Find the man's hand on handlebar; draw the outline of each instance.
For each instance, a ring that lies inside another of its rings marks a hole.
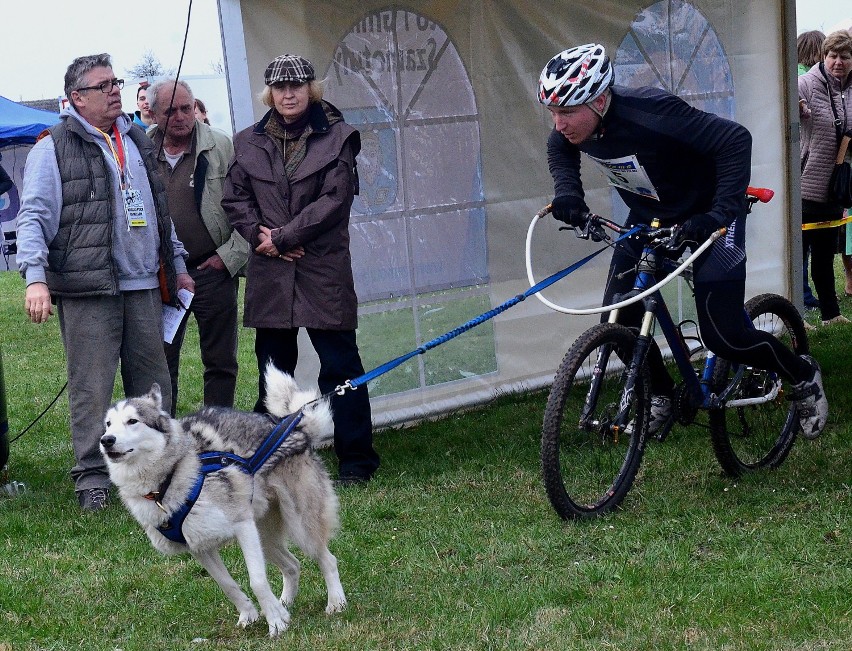
[[[561,195],[555,197],[551,203],[551,211],[554,218],[572,227],[581,229],[585,227],[588,221],[588,216],[589,210],[584,201],[578,197],[567,195]]]
[[[721,227],[719,223],[709,215],[705,214],[698,214],[689,218],[682,224],[677,227],[673,235],[673,248],[680,248],[688,245],[697,246],[703,244],[714,232],[718,231]]]

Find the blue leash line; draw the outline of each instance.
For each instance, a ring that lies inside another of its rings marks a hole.
[[[183,505],[172,515],[168,521],[157,528],[168,539],[181,544],[187,543],[181,531],[183,522],[200,495],[206,475],[235,464],[244,472],[252,476],[258,470],[291,434],[302,419],[304,411],[300,410],[281,419],[251,457],[247,459],[233,453],[212,451],[198,453],[202,464],[195,484]],[[448,332],[425,343],[409,353],[381,365],[357,378],[337,387],[333,393],[341,395],[348,389],[355,389],[388,372],[415,356],[420,355],[450,340],[492,318],[557,282],[588,262],[607,249],[607,245],[566,268],[546,278],[520,294]],[[617,239],[615,243],[634,234],[640,228],[634,228]],[[158,495],[165,494],[167,484],[160,488]],[[327,394],[310,402],[315,402],[331,394]]]
[[[385,363],[337,388],[336,392],[341,396],[347,388],[355,389],[392,370],[411,358],[424,353],[450,340],[492,318],[523,301],[528,297],[552,285],[585,264],[610,247],[607,245],[566,268],[544,279],[521,294],[517,295],[500,305],[474,318],[452,330],[423,344],[410,352]],[[618,238],[615,243],[632,235],[639,229],[635,228]]]

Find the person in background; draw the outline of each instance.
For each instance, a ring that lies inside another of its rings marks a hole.
[[[320,359],[319,388],[324,395],[364,372],[356,341],[357,305],[349,246],[349,213],[358,184],[354,160],[360,149],[359,132],[347,124],[338,109],[322,99],[322,90],[310,61],[298,55],[284,54],[267,64],[261,101],[270,109],[259,122],[234,136],[235,156],[226,177],[223,205],[233,225],[249,243],[253,253],[249,258],[245,299],[245,325],[256,329],[255,349],[260,377],[256,411],[265,411],[264,369],[269,361],[288,373],[294,373],[298,357],[297,333],[304,327]],[[332,396],[335,448],[339,466],[340,485],[368,482],[380,464],[374,446],[368,389],[364,386]]]
[[[0,162],[0,196],[6,193],[13,187],[14,183],[2,165],[2,162]],[[2,161],[2,153],[0,153],[0,161]]]
[[[151,112],[147,96],[147,91],[150,82],[142,81],[137,90],[137,105],[138,109],[133,115],[133,122],[144,129],[146,129],[154,123],[154,118]]]
[[[823,59],[798,78],[798,86],[801,126],[801,183],[803,234],[803,248],[809,248],[811,255],[811,277],[820,305],[822,325],[849,324],[850,320],[841,314],[835,288],[834,257],[838,250],[839,226],[844,220],[844,209],[828,198],[828,185],[834,166],[841,135],[852,128],[852,88],[852,35],[845,30],[831,33],[822,44]]]
[[[145,394],[156,381],[163,389],[164,408],[171,407],[171,384],[163,347],[162,307],[164,294],[174,298],[180,288],[194,290],[192,278],[186,273],[184,245],[177,239],[168,211],[165,189],[158,173],[153,143],[122,111],[120,91],[124,80],[116,79],[108,53],[75,58],[65,73],[64,90],[70,104],[60,113],[60,121],[31,150],[26,161],[20,210],[17,217],[18,245],[17,263],[26,282],[25,311],[33,323],[46,323],[56,304],[67,365],[67,382],[72,439],[76,463],[71,472],[80,506],[85,511],[98,511],[106,507],[109,495],[109,476],[99,446],[119,364],[125,396]]]
[[[823,32],[816,30],[804,32],[797,37],[797,72],[799,76],[804,74],[812,67],[822,60],[822,46],[825,36]],[[803,258],[803,303],[806,308],[815,310],[819,308],[819,301],[814,295],[808,282],[809,250],[803,242],[802,250]]]
[[[234,151],[230,137],[195,119],[195,101],[191,89],[186,82],[166,79],[157,82],[148,89],[148,101],[157,124],[147,132],[156,146],[159,168],[166,186],[169,209],[177,234],[188,252],[187,268],[195,284],[195,295],[188,308],[197,320],[204,373],[204,404],[233,408],[238,368],[237,354],[238,334],[238,274],[243,271],[249,255],[248,244],[232,227],[221,206],[223,180]],[[164,344],[172,382],[172,416],[176,409],[180,355],[187,322],[184,318],[172,342]]]
[[[205,105],[203,101],[197,98],[195,100],[195,115],[196,119],[205,124],[210,126],[210,122],[207,116],[207,110]]]
[[[745,229],[746,195],[751,169],[751,135],[743,125],[694,108],[675,95],[653,87],[629,88],[614,85],[614,69],[602,45],[592,43],[562,51],[550,60],[539,76],[538,101],[549,109],[554,125],[547,142],[547,158],[555,189],[552,210],[553,217],[574,227],[584,227],[589,220],[581,176],[581,154],[585,154],[589,163],[617,164],[642,172],[609,178],[630,211],[624,226],[649,225],[657,218],[663,227],[676,225],[675,243],[695,249],[723,226],[728,229],[692,265],[698,323],[705,347],[731,361],[777,372],[794,383],[790,398],[795,399],[802,433],[808,438],[818,437],[827,422],[828,408],[819,363],[808,355],[797,355],[769,333],[746,327],[743,318],[731,318],[743,312],[746,275]],[[674,382],[664,365],[659,349],[654,345],[649,353],[652,393],[649,433],[665,432],[674,417],[673,398]],[[614,296],[631,290],[636,262],[641,256],[641,241],[629,240],[613,252],[602,304],[612,304]],[[639,326],[643,310],[641,303],[619,310],[618,321],[628,327]]]

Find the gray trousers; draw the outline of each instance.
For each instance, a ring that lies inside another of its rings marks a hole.
[[[238,278],[232,278],[228,270],[203,269],[190,269],[189,272],[195,283],[195,294],[188,311],[196,317],[199,333],[201,357],[204,367],[204,381],[203,394],[204,404],[233,408],[238,368],[237,354],[238,336]],[[171,344],[164,344],[172,385],[172,416],[175,411],[177,402],[180,355],[188,319],[186,315]]]
[[[124,394],[131,397],[147,393],[155,381],[161,386],[164,410],[171,409],[171,383],[163,349],[162,332],[162,303],[158,289],[124,292],[116,296],[76,297],[57,297],[57,304],[60,330],[66,352],[69,404],[72,440],[76,462],[70,473],[77,491],[110,485],[107,469],[99,448],[99,442],[104,430],[104,416],[112,402],[116,373],[120,362]]]

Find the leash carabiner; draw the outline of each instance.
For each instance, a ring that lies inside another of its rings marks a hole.
[[[352,385],[352,380],[347,380],[343,385],[339,385],[334,389],[334,393],[339,396],[343,396],[347,389],[354,390],[358,388]]]

